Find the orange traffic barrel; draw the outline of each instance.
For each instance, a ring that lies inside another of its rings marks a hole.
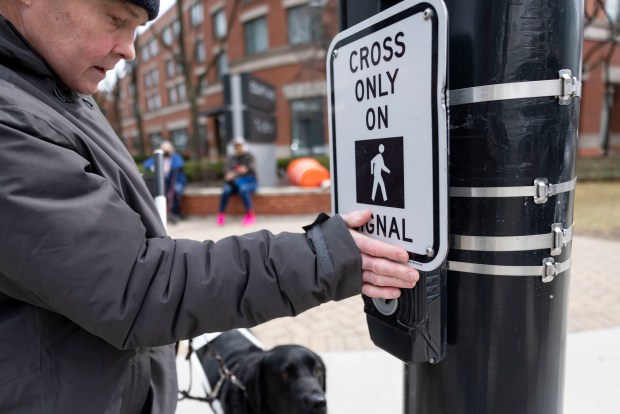
[[[292,161],[287,168],[287,176],[291,184],[304,187],[317,187],[330,178],[328,170],[315,159],[311,158],[299,158]]]

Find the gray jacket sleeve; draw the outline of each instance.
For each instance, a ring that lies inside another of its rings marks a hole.
[[[140,214],[132,209],[118,191],[102,176],[93,172],[87,159],[51,139],[34,138],[35,131],[49,130],[54,136],[53,125],[32,125],[32,132],[12,128],[10,122],[0,122],[0,289],[5,294],[21,301],[62,314],[90,332],[121,348],[162,345],[210,331],[252,326],[276,317],[294,315],[325,302],[349,297],[361,291],[361,257],[341,217],[321,217],[302,234],[285,233],[274,235],[265,230],[243,236],[226,238],[216,243],[209,241],[174,240],[168,237],[148,238]]]

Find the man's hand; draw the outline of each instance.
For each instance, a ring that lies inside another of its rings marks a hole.
[[[363,285],[362,291],[366,296],[387,299],[393,299],[400,296],[400,288],[410,288],[414,287],[419,278],[418,272],[404,263],[408,260],[408,255],[405,249],[368,237],[354,230],[350,230],[353,238],[362,256]],[[341,215],[343,219],[349,228],[358,228],[370,219],[371,213],[368,209]]]

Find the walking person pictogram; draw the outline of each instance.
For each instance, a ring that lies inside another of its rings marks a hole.
[[[387,201],[387,196],[385,188],[385,184],[383,180],[382,174],[383,170],[390,174],[390,170],[385,166],[384,160],[382,154],[384,152],[385,148],[383,144],[379,144],[379,153],[371,161],[371,173],[374,177],[373,182],[373,186],[371,198],[374,202],[377,188],[378,185],[381,188],[384,201]]]

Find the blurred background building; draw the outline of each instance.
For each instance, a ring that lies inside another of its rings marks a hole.
[[[594,156],[620,154],[620,50],[617,46],[620,39],[620,0],[586,0],[585,5],[583,58],[583,68],[582,77],[583,85],[581,103],[580,128],[578,151],[579,156]]]
[[[338,1],[334,0],[179,0],[136,38],[137,58],[118,73],[118,80],[109,92],[99,98],[113,126],[132,154],[137,156],[149,153],[167,138],[189,159],[220,158],[234,133],[230,89],[230,78],[240,74],[247,94],[248,79],[257,81],[258,92],[274,101],[274,108],[260,112],[243,102],[241,115],[248,141],[267,140],[274,144],[276,158],[327,154],[328,148],[325,54],[331,40],[338,32]],[[589,157],[620,154],[620,51],[617,45],[620,34],[620,0],[586,0],[585,15],[580,132],[578,155]]]
[[[249,141],[254,141],[249,129],[274,142],[277,157],[326,154],[328,140],[326,108],[325,55],[330,40],[338,32],[337,0],[228,0],[179,0],[136,38],[136,59],[119,72],[117,85],[106,96],[110,99],[105,112],[133,155],[148,153],[167,138],[187,157],[194,159],[224,155],[227,142],[232,138],[230,100],[228,96],[231,76],[244,74],[243,80],[255,80],[244,87],[273,100],[275,108],[261,114],[243,102],[243,120],[246,126],[245,134]]]

